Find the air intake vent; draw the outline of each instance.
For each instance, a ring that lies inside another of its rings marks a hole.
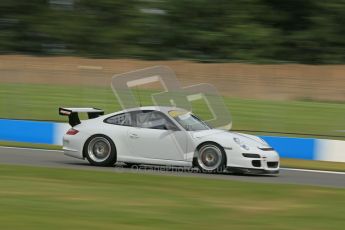
[[[278,166],[278,162],[267,162],[267,166],[270,168],[277,168]]]
[[[253,160],[252,163],[253,166],[256,167],[261,167],[261,161],[259,160]]]

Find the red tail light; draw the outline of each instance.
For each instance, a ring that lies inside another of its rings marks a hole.
[[[72,128],[68,130],[66,134],[69,135],[74,135],[78,133],[79,131],[75,129]]]

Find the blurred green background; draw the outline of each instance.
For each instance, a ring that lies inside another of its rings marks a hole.
[[[123,57],[151,59],[189,59],[205,61],[221,61],[276,62],[319,63],[344,63],[345,57],[344,23],[345,19],[345,5],[343,0],[293,0],[287,1],[269,0],[158,0],[38,0],[22,1],[0,0],[0,53],[16,52],[40,55],[76,55],[96,57]]]

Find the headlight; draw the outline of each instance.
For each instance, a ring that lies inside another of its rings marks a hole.
[[[235,142],[236,143],[242,148],[246,150],[247,150],[251,149],[239,139],[240,138],[234,137],[233,139]]]

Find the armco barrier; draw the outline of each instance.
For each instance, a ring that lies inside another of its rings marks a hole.
[[[55,124],[51,122],[40,122],[34,121],[18,120],[14,120],[0,119],[0,140],[6,141],[25,142],[33,143],[50,144],[54,144],[54,128]]]
[[[277,150],[282,158],[291,158],[311,160],[333,161],[338,162],[345,162],[345,141],[321,139],[305,138],[277,137],[275,136],[260,136],[274,148]],[[0,141],[24,142],[38,144],[47,144],[62,145],[62,137],[70,127],[67,123],[48,122],[38,121],[18,120],[0,119]]]
[[[68,124],[64,123],[50,122],[40,121],[18,120],[0,119],[0,141],[22,142],[38,144],[43,144],[62,145],[62,136],[70,127]]]

